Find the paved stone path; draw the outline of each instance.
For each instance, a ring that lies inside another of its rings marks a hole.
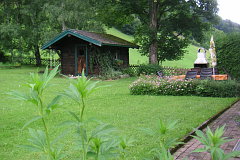
[[[230,138],[235,140],[230,142],[229,142],[223,145],[222,148],[225,152],[229,152],[233,149],[237,142],[240,138],[240,127],[236,122],[236,118],[240,116],[240,101],[236,103],[229,109],[220,116],[210,124],[208,126],[212,129],[210,130],[215,130],[217,127],[222,126],[225,124],[225,132],[224,136]],[[177,150],[174,155],[176,160],[184,160],[185,157],[189,160],[210,160],[210,155],[207,153],[190,153],[194,150],[198,148],[202,148],[203,146],[200,142],[195,139],[191,139],[190,141],[186,143],[183,147]],[[230,160],[240,160],[240,158],[233,158]]]

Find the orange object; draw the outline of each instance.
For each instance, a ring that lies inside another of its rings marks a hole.
[[[226,74],[224,75],[212,75],[212,78],[215,80],[227,80],[228,79],[228,75]]]
[[[212,75],[212,78],[215,80],[228,80],[228,75],[226,74],[222,75]],[[176,76],[173,76],[172,79],[174,80],[181,79],[185,79],[185,76],[187,75],[180,75]],[[200,75],[197,75],[196,78],[199,79],[200,79]]]

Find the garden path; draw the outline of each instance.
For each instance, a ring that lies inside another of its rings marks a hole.
[[[218,118],[208,125],[211,129],[211,130],[215,130],[217,127],[225,125],[225,132],[224,136],[230,138],[235,140],[230,142],[229,142],[223,145],[222,148],[225,152],[229,152],[232,151],[237,142],[240,138],[240,127],[238,123],[237,125],[236,118],[240,116],[240,101],[236,102],[231,108],[226,111],[220,116]],[[187,142],[184,146],[177,150],[174,155],[175,156],[175,160],[184,160],[185,157],[189,160],[210,160],[210,157],[208,153],[190,153],[194,150],[198,148],[202,148],[203,146],[200,142],[195,139],[191,139],[191,140]],[[230,160],[240,160],[240,158],[233,158]]]

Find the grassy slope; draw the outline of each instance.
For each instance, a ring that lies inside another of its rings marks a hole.
[[[195,46],[191,45],[187,48],[188,54],[186,54],[182,60],[174,61],[168,61],[163,63],[164,66],[178,67],[185,68],[192,68],[193,66],[193,64],[196,58],[197,53],[197,49],[199,49]],[[148,63],[148,57],[146,56],[141,56],[137,49],[130,49],[130,64],[137,64]],[[129,41],[133,41],[133,37],[125,34],[121,32],[114,28],[111,28],[107,30],[107,33],[110,34],[114,35]]]
[[[126,134],[128,137],[133,136],[136,141],[135,146],[130,149],[130,159],[140,159],[139,157],[144,154],[145,155],[156,144],[156,140],[149,137],[139,130],[139,128],[154,128],[159,118],[169,121],[179,120],[178,127],[168,136],[179,138],[190,132],[194,128],[206,120],[213,115],[232,103],[237,98],[218,98],[174,96],[134,96],[129,94],[128,86],[135,78],[130,78],[113,81],[104,81],[100,83],[104,85],[111,85],[111,87],[105,87],[93,94],[91,98],[87,102],[86,117],[95,117],[105,122],[110,123],[120,129],[122,134]],[[14,100],[9,99],[4,93],[14,90],[26,91],[26,88],[19,86],[25,83],[29,77],[29,73],[37,69],[24,67],[20,69],[12,69],[0,70],[0,111],[1,115],[0,122],[0,160],[30,160],[39,158],[38,154],[34,154],[17,147],[18,145],[27,143],[28,135],[27,130],[21,131],[22,126],[29,120],[36,115],[36,108],[28,103],[24,103]],[[61,100],[64,104],[63,109],[59,109],[54,112],[49,119],[48,124],[51,129],[50,130],[51,138],[67,128],[62,126],[58,128],[58,124],[63,121],[71,119],[71,116],[63,110],[78,111],[75,103],[68,99]],[[55,84],[48,89],[44,94],[46,102],[51,100],[57,92],[61,92],[69,85],[69,81],[63,78],[56,78],[51,82]],[[78,156],[78,152],[74,151],[69,144],[73,143],[71,136],[63,138],[67,143],[64,150],[71,154],[67,159],[73,159]],[[29,127],[42,129],[40,122],[36,122]]]

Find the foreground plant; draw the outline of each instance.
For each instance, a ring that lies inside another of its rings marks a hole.
[[[60,98],[60,96],[56,96],[50,103],[46,104],[43,100],[43,94],[45,90],[49,87],[49,82],[55,77],[58,72],[58,67],[54,68],[49,74],[47,66],[44,73],[41,77],[40,75],[36,73],[31,73],[30,76],[30,82],[24,85],[29,88],[29,92],[27,94],[16,91],[13,91],[7,94],[11,95],[14,99],[15,99],[24,101],[29,102],[36,106],[36,112],[37,116],[36,116],[25,124],[23,127],[23,129],[32,123],[38,120],[41,120],[42,122],[43,131],[34,129],[29,129],[29,133],[31,137],[27,140],[30,142],[30,145],[24,145],[22,146],[32,151],[43,153],[44,153],[45,157],[45,159],[54,160],[58,160],[63,158],[64,156],[59,152],[62,151],[58,148],[54,148],[54,141],[51,141],[50,137],[49,130],[46,120],[47,118],[53,110],[60,106],[59,102]]]
[[[83,160],[92,159],[98,160],[113,159],[117,159],[121,157],[123,159],[125,158],[126,148],[131,145],[128,140],[121,140],[113,135],[118,130],[112,126],[108,124],[102,123],[98,121],[96,128],[89,130],[87,129],[89,121],[84,119],[84,114],[86,107],[86,99],[93,93],[101,87],[97,87],[98,81],[92,82],[84,75],[84,71],[82,71],[82,76],[77,78],[77,80],[72,82],[69,87],[62,95],[67,97],[71,99],[77,103],[79,109],[77,113],[73,112],[69,112],[74,119],[74,121],[69,121],[65,124],[70,124],[75,126],[78,139],[77,140],[77,147],[81,154],[79,158]]]
[[[79,121],[82,122],[83,120],[84,111],[86,106],[85,103],[86,99],[94,92],[100,88],[96,86],[99,81],[93,82],[89,81],[92,79],[87,79],[87,78],[84,73],[84,69],[82,72],[82,76],[77,78],[77,81],[72,81],[68,89],[67,88],[63,94],[62,92],[62,95],[67,97],[73,100],[78,104],[79,108],[79,112],[78,115],[80,116],[74,115],[78,117],[79,117]],[[73,112],[72,115],[74,114]]]
[[[157,147],[153,148],[150,153],[152,153],[152,159],[156,160],[174,160],[174,156],[171,155],[170,150],[172,148],[178,144],[180,144],[180,142],[177,142],[177,139],[169,138],[168,135],[172,130],[176,128],[177,121],[176,121],[169,123],[165,123],[161,120],[159,120],[158,126],[157,128],[153,130],[148,128],[142,130],[149,135],[155,138],[158,143]]]
[[[207,127],[206,134],[199,130],[196,131],[196,136],[192,136],[196,139],[201,142],[204,146],[204,148],[200,148],[193,151],[194,152],[206,152],[210,153],[211,157],[212,160],[227,160],[231,158],[236,157],[240,155],[240,153],[239,151],[235,151],[228,153],[224,153],[224,151],[220,148],[224,143],[232,141],[233,140],[230,140],[225,137],[223,137],[224,131],[224,126],[221,127],[216,129],[213,133],[209,127]]]

